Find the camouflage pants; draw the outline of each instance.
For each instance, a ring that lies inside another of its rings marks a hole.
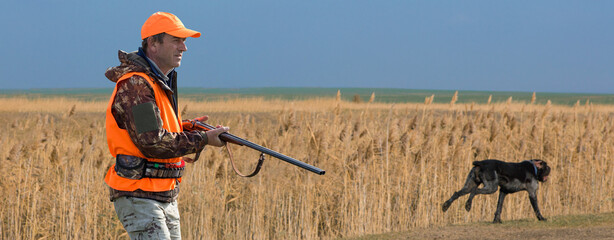
[[[180,224],[180,219],[176,200],[170,203],[161,202],[149,199],[130,197],[120,197],[113,201],[117,215],[123,226],[132,240],[151,239],[181,239]]]

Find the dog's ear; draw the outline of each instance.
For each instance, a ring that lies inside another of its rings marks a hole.
[[[548,167],[548,163],[546,163],[546,161],[538,159],[533,159],[533,164],[535,164],[535,168],[536,167],[540,169],[547,167]]]
[[[537,159],[533,159],[532,161],[535,165],[536,167],[540,169],[544,167],[544,165],[548,165],[542,160]]]

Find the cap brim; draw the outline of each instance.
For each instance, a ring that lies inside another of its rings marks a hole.
[[[172,31],[165,32],[168,34],[177,37],[181,38],[185,38],[190,37],[197,38],[201,36],[201,33],[190,29],[185,28],[181,29]]]

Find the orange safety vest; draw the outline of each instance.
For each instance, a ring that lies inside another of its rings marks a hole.
[[[149,161],[163,163],[180,163],[182,157],[166,159],[160,159],[148,158],[144,156],[132,141],[128,134],[127,130],[119,128],[111,111],[117,91],[117,83],[136,75],[140,76],[146,79],[152,88],[154,93],[156,104],[159,109],[163,124],[163,128],[170,132],[182,132],[181,120],[181,116],[176,117],[175,112],[164,90],[160,87],[159,83],[155,82],[147,74],[139,72],[132,72],[124,75],[117,81],[116,86],[110,99],[106,112],[106,129],[108,146],[111,154],[115,157],[119,154],[134,156],[147,159]],[[115,163],[108,171],[104,181],[113,189],[123,191],[134,191],[138,189],[150,192],[157,192],[168,191],[174,189],[176,180],[175,178],[144,178],[136,180],[122,177],[115,172]],[[176,179],[181,183],[181,178]]]

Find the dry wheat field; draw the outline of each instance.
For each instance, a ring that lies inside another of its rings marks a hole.
[[[328,239],[469,222],[490,221],[493,216],[497,195],[476,196],[471,213],[464,212],[462,198],[443,214],[440,204],[462,186],[472,161],[490,158],[512,161],[539,158],[547,161],[552,168],[551,178],[539,188],[538,199],[544,216],[610,212],[614,210],[613,188],[614,182],[614,106],[579,104],[574,106],[542,105],[515,102],[455,104],[454,98],[449,104],[418,103],[386,104],[374,102],[357,103],[338,100],[333,97],[298,101],[268,100],[257,98],[204,102],[179,101],[184,119],[209,114],[211,123],[229,126],[234,134],[326,170],[326,175],[319,176],[273,158],[267,158],[260,174],[253,178],[241,178],[234,173],[223,149],[207,148],[199,161],[190,166],[183,180],[179,199],[183,239]],[[15,97],[0,99],[0,187],[1,191],[0,239],[128,239],[115,215],[103,177],[113,161],[107,149],[104,127],[104,103],[63,98],[33,99]],[[536,222],[525,192],[508,196],[502,215],[503,221],[526,218]],[[238,166],[243,172],[253,168],[258,156],[253,150],[232,146]]]

